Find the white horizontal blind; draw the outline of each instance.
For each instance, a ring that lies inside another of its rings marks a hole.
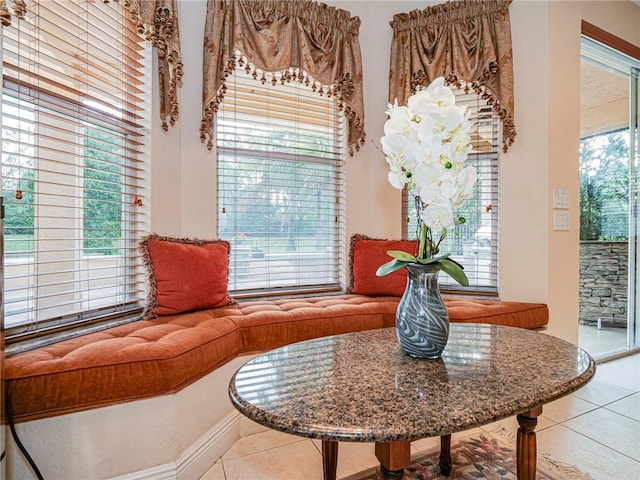
[[[10,335],[19,336],[129,313],[140,308],[145,297],[144,277],[137,248],[139,237],[148,230],[145,191],[146,147],[144,136],[146,109],[149,104],[147,81],[149,74],[148,48],[138,36],[126,10],[119,3],[90,2],[83,0],[30,0],[25,19],[13,18],[11,26],[3,28],[2,153],[2,191],[6,206],[5,232],[5,326]]]
[[[497,294],[498,288],[498,163],[500,148],[500,119],[490,106],[477,94],[473,92],[466,93],[462,90],[452,87],[456,97],[456,105],[466,106],[471,115],[471,137],[473,149],[467,160],[467,164],[475,166],[478,173],[478,179],[473,197],[468,200],[455,213],[456,217],[463,216],[467,222],[457,227],[457,233],[449,232],[439,248],[442,253],[451,252],[452,258],[463,265],[470,282],[469,287],[463,287],[442,272],[439,277],[442,291],[459,292],[467,292],[477,294]],[[416,232],[417,224],[412,196],[405,191],[403,196],[404,202],[403,209],[404,215],[407,220],[405,238],[417,238]]]
[[[226,80],[226,93],[216,117],[216,141],[218,164],[218,236],[231,242],[230,271],[230,289],[234,295],[265,295],[341,289],[340,274],[344,257],[344,183],[343,162],[345,151],[345,121],[333,98],[319,95],[302,79],[288,82],[254,79],[241,65]]]

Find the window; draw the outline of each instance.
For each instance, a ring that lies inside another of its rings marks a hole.
[[[318,93],[303,81],[294,80],[281,82],[279,78],[262,82],[238,67],[226,80],[226,92],[216,117],[216,140],[218,163],[218,236],[231,242],[229,290],[235,295],[243,293],[249,295],[340,290],[344,247],[343,160],[345,153],[345,121],[334,100]]]
[[[441,252],[452,252],[452,258],[462,264],[469,279],[469,287],[462,287],[443,272],[439,277],[442,290],[448,292],[482,294],[492,295],[497,294],[498,257],[498,161],[500,148],[499,131],[499,116],[474,92],[467,93],[452,86],[458,105],[465,105],[471,113],[471,138],[474,150],[468,156],[467,163],[476,167],[478,174],[475,193],[456,214],[465,218],[466,222],[457,227],[457,233],[450,232],[440,246]],[[408,219],[404,232],[405,238],[417,238],[417,224],[413,200],[406,190],[403,196],[403,216]]]
[[[145,298],[144,274],[136,247],[141,233],[148,231],[144,183],[147,147],[143,137],[149,70],[148,52],[128,14],[119,3],[60,0],[32,0],[24,19],[13,19],[12,25],[3,28],[2,153],[2,187],[6,216],[4,224],[5,328],[9,338],[17,339],[110,318],[132,315],[139,311]]]

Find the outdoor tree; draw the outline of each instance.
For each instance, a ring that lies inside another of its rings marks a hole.
[[[628,131],[624,130],[582,139],[580,146],[580,240],[624,240],[627,236],[629,195],[628,190],[629,181],[628,144],[629,140]]]
[[[21,131],[18,124],[14,123],[3,126],[2,135],[2,189],[5,205],[5,213],[4,232],[7,237],[6,250],[33,250],[34,221],[35,209],[33,148],[29,134]],[[25,130],[29,130],[30,124],[20,126]]]
[[[259,130],[253,129],[252,136],[265,136],[264,144],[268,144],[268,151],[239,156],[236,152],[228,156],[221,164],[232,170],[228,173],[221,172],[222,176],[233,180],[233,184],[226,183],[223,187],[223,198],[228,191],[228,206],[223,205],[225,218],[221,233],[227,238],[237,239],[238,232],[249,238],[280,237],[286,241],[285,249],[295,251],[299,249],[296,239],[302,236],[319,238],[321,234],[318,229],[329,214],[332,218],[335,207],[335,198],[322,198],[319,192],[326,190],[325,184],[331,176],[330,170],[335,167],[318,162],[311,165],[299,157],[314,157],[331,156],[327,149],[331,141],[316,133],[305,135],[299,131],[284,129]],[[255,148],[255,144],[234,139],[239,150]],[[238,130],[243,130],[243,125],[237,125]]]
[[[122,225],[123,219],[121,207],[122,188],[121,181],[122,172],[121,147],[116,144],[114,138],[106,132],[87,129],[84,141],[84,151],[85,155],[83,184],[84,188],[84,205],[83,224],[85,253],[89,255],[115,255],[120,253],[120,244],[122,237]]]

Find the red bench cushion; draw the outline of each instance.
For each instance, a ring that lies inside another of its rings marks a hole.
[[[15,419],[21,421],[48,417],[143,398],[176,392],[239,355],[261,351],[291,343],[321,336],[393,326],[399,297],[371,297],[356,294],[270,301],[250,301],[208,310],[138,321],[15,355],[5,360],[3,375],[12,400]],[[527,328],[543,327],[548,321],[548,310],[545,304],[445,298],[451,322],[478,322]]]

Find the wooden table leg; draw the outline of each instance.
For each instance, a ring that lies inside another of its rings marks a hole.
[[[324,476],[324,480],[336,480],[337,463],[338,451],[338,441],[323,440],[322,443],[323,472]]]
[[[381,476],[383,480],[402,480],[404,477],[404,468],[396,470],[390,470],[385,467],[381,464],[380,466]]]
[[[537,418],[542,412],[542,407],[538,407],[518,415],[517,416],[519,427],[517,434],[516,457],[517,455],[517,480],[535,480],[536,474],[537,454],[537,450],[535,428],[537,424]]]
[[[410,442],[393,442],[389,443],[375,443],[375,453],[377,458],[380,462],[380,468],[383,480],[401,480],[404,476],[404,469],[410,462]]]
[[[441,444],[439,462],[440,474],[444,476],[449,476],[452,467],[451,452],[451,434],[440,436]]]

